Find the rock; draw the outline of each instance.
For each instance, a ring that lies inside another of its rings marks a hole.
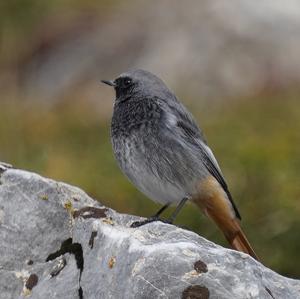
[[[0,168],[0,299],[15,298],[158,298],[280,298],[300,298],[300,281],[286,278],[272,271],[245,254],[224,248],[206,240],[194,233],[174,226],[158,222],[151,223],[139,228],[130,228],[130,224],[141,218],[115,212],[92,199],[78,188],[54,181],[29,172],[10,168],[2,164]]]

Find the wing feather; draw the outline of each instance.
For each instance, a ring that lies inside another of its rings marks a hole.
[[[173,106],[169,106],[170,111],[170,115],[169,119],[172,118],[172,125],[180,131],[182,136],[186,142],[190,143],[199,148],[204,164],[207,169],[212,176],[217,180],[224,190],[235,212],[237,218],[241,220],[241,216],[236,206],[230,193],[226,182],[223,176],[220,168],[211,150],[208,146],[206,142],[205,138],[202,132],[197,125],[192,116],[178,101],[174,101]]]

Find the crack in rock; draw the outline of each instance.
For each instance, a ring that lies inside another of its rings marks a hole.
[[[106,212],[109,210],[106,208],[101,208],[89,207],[86,207],[82,208],[73,212],[73,218],[76,218],[81,217],[85,219],[90,218],[95,218],[97,219],[106,217]]]
[[[4,172],[8,169],[12,168],[14,167],[10,164],[4,162],[0,162],[0,185],[2,185],[1,177]]]
[[[84,263],[83,252],[82,247],[80,243],[73,243],[73,242],[72,238],[69,238],[62,242],[60,249],[53,253],[52,253],[47,257],[46,262],[56,259],[58,257],[63,255],[67,253],[75,255],[74,256],[76,261],[77,267],[78,268],[80,272],[79,277],[79,287],[78,291],[79,297],[81,299],[83,299],[83,291],[81,285],[80,285],[82,273],[84,268]],[[58,275],[60,271],[56,274]]]
[[[53,269],[50,274],[51,277],[57,276],[64,268],[65,267],[67,263],[65,258],[63,257],[59,262]]]
[[[272,293],[270,289],[267,287],[265,287],[265,289],[271,297],[271,298],[275,299],[275,298]]]
[[[94,244],[94,240],[97,235],[97,231],[92,231],[89,241],[89,243],[88,243],[90,248],[93,249]]]

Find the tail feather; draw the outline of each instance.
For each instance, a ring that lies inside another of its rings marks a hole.
[[[235,221],[239,230],[238,230],[234,238],[227,238],[227,237],[224,231],[224,234],[225,236],[228,241],[232,247],[234,249],[248,254],[257,260],[259,260],[258,256],[256,254],[250,244],[244,233],[240,227],[236,220],[232,220]]]
[[[210,176],[205,179],[201,180],[198,185],[199,193],[193,197],[193,201],[208,217],[212,219],[224,234],[226,238],[232,247],[234,249],[248,254],[257,260],[259,260],[242,230],[239,223],[239,214],[237,213],[232,205],[232,199],[229,201],[228,196],[222,187],[218,182],[213,176]]]
[[[218,217],[213,213],[207,211],[208,216],[213,219],[219,228],[220,228],[224,235],[227,240],[233,249],[243,252],[248,254],[254,258],[259,261],[258,257],[254,251],[245,235],[241,228],[239,223],[237,219],[225,219],[222,217]]]

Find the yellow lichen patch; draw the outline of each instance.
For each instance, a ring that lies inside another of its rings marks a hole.
[[[49,199],[47,195],[45,194],[41,196],[41,199],[47,201]]]
[[[74,212],[74,209],[71,201],[69,199],[66,203],[65,201],[64,207],[72,216]]]
[[[199,276],[200,275],[196,270],[192,270],[192,271],[186,273],[182,276],[182,280],[185,281],[187,281],[191,279]]]
[[[102,221],[102,222],[107,224],[114,225],[114,222],[111,217],[107,218],[103,218]]]
[[[31,295],[32,291],[29,289],[25,287],[24,287],[22,291],[23,296],[25,296],[26,297]]]
[[[108,265],[111,270],[114,266],[116,262],[116,258],[117,257],[113,256],[109,259]]]

